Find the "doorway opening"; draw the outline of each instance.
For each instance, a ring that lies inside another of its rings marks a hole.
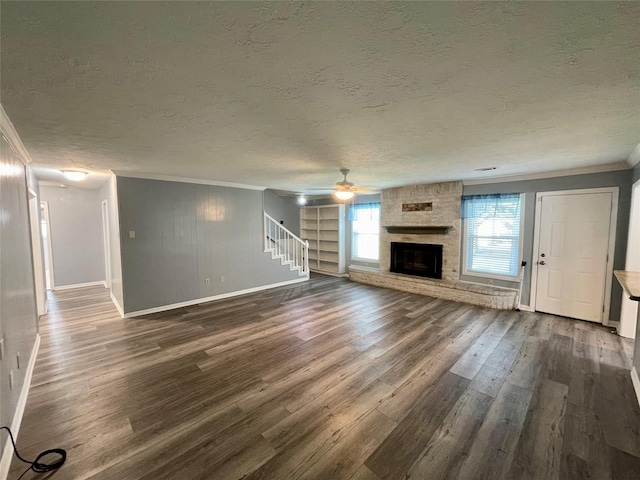
[[[55,287],[53,265],[53,259],[50,232],[50,223],[48,203],[44,201],[40,203],[41,212],[40,219],[40,228],[43,244],[44,263],[45,271],[45,284],[47,290],[51,290]]]

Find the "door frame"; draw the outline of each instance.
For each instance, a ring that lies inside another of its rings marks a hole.
[[[42,199],[40,203],[44,205],[45,222],[47,225],[47,239],[46,244],[43,248],[47,248],[48,255],[47,262],[47,266],[49,270],[49,289],[54,291],[55,287],[55,283],[53,265],[54,263],[52,249],[52,242],[51,225],[49,211],[49,206],[48,201],[43,200]]]
[[[598,188],[555,191],[543,192],[538,192],[536,196],[532,263],[531,270],[530,301],[531,310],[536,311],[536,299],[538,272],[537,271],[537,260],[539,257],[539,241],[541,221],[541,211],[540,204],[544,196],[558,196],[577,195],[601,193],[612,193],[612,199],[606,268],[605,277],[605,290],[603,300],[604,304],[604,308],[602,316],[602,325],[609,325],[610,319],[610,313],[611,293],[613,277],[613,269],[617,223],[619,187],[604,187]]]
[[[47,299],[42,247],[42,237],[40,233],[40,218],[39,214],[40,206],[40,201],[34,190],[28,187],[29,220],[31,239],[35,288],[36,292],[36,303],[38,316],[46,314],[48,306]]]
[[[111,254],[110,241],[109,218],[109,209],[107,200],[102,200],[101,207],[103,230],[103,244],[104,252],[105,274],[105,287],[111,289]]]
[[[635,245],[634,238],[640,238],[632,235],[636,233],[640,234],[640,222],[633,220],[640,219],[640,208],[636,211],[635,207],[640,207],[640,181],[639,179],[631,186],[631,192],[629,224],[627,243],[627,250],[625,260],[625,270],[633,270],[635,266],[630,264],[632,248]],[[638,302],[631,301],[627,295],[623,291],[621,295],[622,299],[620,322],[620,326],[618,334],[626,338],[635,338],[637,327],[637,314]],[[627,328],[627,325],[633,325],[633,328]],[[632,323],[627,324],[627,320]]]

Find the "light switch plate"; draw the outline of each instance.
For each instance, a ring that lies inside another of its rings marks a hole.
[[[130,231],[129,232],[129,238],[131,239],[135,239],[136,237],[136,232],[132,230]]]

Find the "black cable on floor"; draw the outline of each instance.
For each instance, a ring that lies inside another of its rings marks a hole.
[[[5,429],[8,433],[14,448],[15,456],[21,461],[30,465],[20,476],[17,480],[19,480],[30,470],[39,473],[43,473],[53,471],[61,467],[65,462],[67,454],[65,450],[56,448],[54,449],[46,450],[39,454],[34,461],[29,461],[25,459],[18,453],[13,435],[9,427],[3,426],[0,430]],[[58,460],[48,463],[40,462],[41,459],[46,456],[52,454],[61,456]]]

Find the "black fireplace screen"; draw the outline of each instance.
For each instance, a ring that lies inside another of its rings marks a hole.
[[[442,258],[443,246],[434,244],[419,244],[411,243],[391,242],[391,263],[390,268],[391,272],[399,273],[438,279],[442,279]]]

